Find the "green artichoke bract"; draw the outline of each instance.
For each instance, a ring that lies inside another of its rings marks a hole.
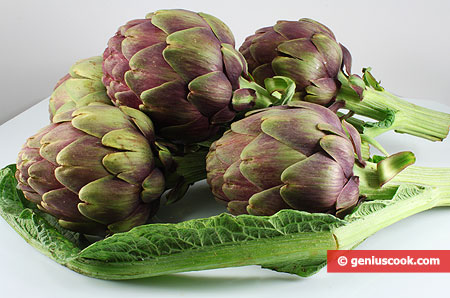
[[[56,114],[69,114],[73,112],[73,110],[79,107],[85,106],[93,102],[99,102],[112,105],[112,102],[106,93],[106,89],[101,80],[103,75],[102,68],[102,56],[95,56],[90,58],[84,59],[77,62],[70,68],[69,73],[58,81],[50,98],[49,104],[50,120],[52,121]]]
[[[320,105],[295,100],[287,106],[272,107],[251,113],[245,118],[231,124],[231,129],[211,146],[207,158],[207,180],[216,199],[226,202],[230,212],[234,214],[271,215],[282,209],[294,209],[312,212],[323,212],[337,214],[344,214],[350,210],[358,203],[360,196],[376,194],[376,190],[416,160],[411,152],[398,153],[382,160],[378,165],[378,180],[375,186],[372,182],[368,188],[364,174],[366,162],[361,159],[361,138],[355,128],[346,122],[339,119],[335,113]],[[361,190],[360,181],[363,186]]]
[[[218,126],[233,120],[237,110],[246,109],[242,105],[242,99],[252,98],[254,92],[247,89],[240,89],[240,77],[248,71],[244,57],[234,47],[235,43],[233,35],[227,26],[215,17],[204,13],[196,13],[185,10],[161,10],[147,15],[145,19],[133,20],[120,27],[116,35],[109,40],[108,46],[103,55],[103,83],[107,88],[108,94],[116,105],[124,105],[140,109],[149,115],[154,123],[158,135],[175,142],[190,143],[206,140],[217,132]],[[232,99],[235,93],[240,104],[233,106]]]
[[[283,106],[270,108],[260,111],[232,124],[231,129],[211,146],[207,159],[208,181],[216,198],[228,202],[228,209],[234,214],[271,215],[282,209],[291,208],[313,212],[334,212],[352,207],[357,203],[359,196],[358,186],[359,180],[353,173],[355,154],[360,155],[360,138],[356,130],[350,124],[345,124],[346,131],[335,113],[321,106],[304,102],[296,102],[294,106]]]
[[[18,185],[27,199],[37,204],[40,209],[57,217],[61,226],[68,229],[85,233],[102,235],[125,231],[135,226],[146,223],[147,219],[156,211],[159,205],[159,198],[165,188],[164,177],[160,170],[155,167],[155,159],[152,152],[152,144],[155,138],[151,120],[140,111],[127,107],[120,108],[99,103],[94,103],[77,109],[65,119],[60,119],[58,123],[50,124],[35,135],[29,138],[18,155],[16,176]]]
[[[384,90],[371,74],[369,69],[363,69],[363,77],[351,73],[351,54],[346,48],[337,42],[332,31],[324,25],[309,19],[301,19],[297,21],[278,21],[275,26],[258,29],[255,34],[248,37],[239,49],[248,62],[249,71],[259,84],[263,84],[264,80],[275,75],[288,77],[295,81],[296,91],[295,99],[316,103],[327,107],[336,102],[345,103],[345,108],[353,113],[374,119],[380,123],[368,123],[363,127],[357,129],[368,136],[374,137],[388,130],[409,134],[433,141],[441,141],[448,135],[450,124],[450,115],[444,113],[413,105]]]

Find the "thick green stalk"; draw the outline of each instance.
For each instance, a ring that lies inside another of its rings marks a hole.
[[[206,156],[209,150],[201,148],[203,149],[195,152],[189,153],[183,156],[174,156],[173,159],[176,166],[176,175],[183,177],[186,183],[194,183],[204,179],[206,179]]]
[[[380,187],[379,176],[377,172],[377,164],[368,162],[365,169],[355,165],[354,169],[355,175],[360,176],[360,194],[367,196],[367,201],[364,206],[362,211],[356,210],[355,214],[352,214],[345,218],[349,223],[343,226],[337,228],[334,232],[339,249],[351,249],[368,237],[378,231],[402,219],[420,212],[436,207],[450,206],[450,168],[432,168],[426,167],[410,166],[400,172],[386,184]],[[415,188],[407,188],[408,185],[415,185]],[[403,197],[398,198],[395,196],[400,193]],[[372,208],[375,212],[366,212]]]
[[[437,168],[414,166],[410,166],[400,173],[395,177],[391,181],[391,183],[401,184],[402,183],[406,183],[438,187],[442,186],[446,187],[450,187],[450,168]]]
[[[394,121],[391,126],[381,127],[368,127],[364,130],[364,134],[374,137],[386,131],[391,130],[401,133],[405,133],[427,139],[433,141],[441,141],[446,138],[449,132],[450,122],[450,114],[436,111],[412,104],[384,90],[376,90],[370,87],[366,87],[363,92],[362,101],[351,87],[343,85],[337,98],[346,102],[345,108],[359,115],[364,116],[380,121],[387,119],[393,111],[395,115]]]
[[[400,220],[420,212],[439,206],[450,206],[450,186],[429,188],[422,193],[405,200],[397,200],[394,204],[390,204],[376,212],[364,216],[363,220],[352,220],[347,224],[336,229],[334,233],[338,245],[338,249],[351,249],[376,232]]]
[[[401,184],[411,184],[424,186],[441,187],[450,187],[450,168],[435,168],[414,166],[410,166],[400,172],[391,180],[381,188],[377,171],[377,164],[368,162],[364,169],[357,165],[354,166],[354,174],[360,178],[360,194],[365,195],[368,200],[376,200],[391,199]]]
[[[70,260],[65,266],[82,274],[103,279],[123,279],[147,277],[173,273],[239,266],[273,264],[288,262],[296,262],[300,260],[306,260],[311,263],[319,262],[325,258],[327,250],[337,249],[336,242],[331,232],[301,233],[287,237],[268,238],[251,241],[244,241],[193,250],[186,250],[179,253],[164,255],[153,259],[136,262],[118,263],[107,263],[100,261],[94,261],[77,258]]]

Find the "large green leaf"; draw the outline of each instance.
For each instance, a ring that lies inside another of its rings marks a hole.
[[[78,234],[65,230],[59,226],[54,218],[40,211],[25,200],[21,191],[16,188],[17,184],[14,174],[16,169],[14,165],[10,165],[0,171],[0,213],[5,220],[29,243],[44,254],[49,256],[59,263],[63,263],[69,258],[77,254],[81,250],[77,247],[81,245]]]
[[[82,251],[75,262],[76,266],[98,274],[97,277],[102,277],[102,270],[107,270],[110,278],[124,278],[125,272],[138,277],[185,271],[256,264],[276,270],[302,275],[310,275],[310,270],[306,268],[326,261],[326,250],[335,248],[335,242],[332,233],[333,228],[344,224],[344,222],[331,215],[323,214],[314,214],[291,210],[284,210],[270,217],[244,215],[236,217],[228,214],[222,214],[208,218],[192,220],[175,224],[154,224],[137,227],[126,233],[117,234],[93,244]],[[281,265],[283,263],[296,263],[296,266]]]
[[[445,185],[437,188],[405,184],[399,186],[392,199],[378,200],[364,202],[343,220],[337,218],[330,214],[312,213],[292,210],[283,210],[272,216],[255,216],[247,215],[235,216],[225,214],[173,224],[150,224],[137,227],[128,232],[116,234],[82,249],[83,245],[78,234],[60,228],[56,220],[33,207],[26,201],[16,187],[17,183],[14,177],[15,167],[9,166],[0,171],[0,213],[11,226],[28,242],[44,254],[75,271],[93,277],[107,279],[130,279],[197,270],[250,265],[260,265],[265,268],[305,276],[312,275],[326,265],[326,252],[331,249],[348,249],[354,247],[373,233],[403,218],[438,205],[450,205],[450,186]]]

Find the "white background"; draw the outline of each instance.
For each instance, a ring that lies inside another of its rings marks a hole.
[[[448,32],[450,25],[450,1],[443,0],[429,1],[406,0],[398,1],[344,1],[305,0],[287,1],[276,0],[266,1],[239,0],[209,1],[146,1],[90,0],[64,1],[2,0],[0,6],[0,124],[51,94],[53,87],[76,60],[102,54],[108,40],[119,26],[132,19],[142,18],[149,12],[166,8],[182,8],[209,13],[223,20],[234,32],[237,47],[258,28],[273,25],[279,19],[294,20],[305,17],[316,19],[330,27],[340,42],[346,45],[353,55],[354,63],[353,73],[360,72],[361,67],[372,66],[374,73],[387,90],[408,98],[430,99],[449,105],[450,38]]]

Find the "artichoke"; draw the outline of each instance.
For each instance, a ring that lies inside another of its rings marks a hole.
[[[85,59],[84,59],[77,62],[70,68],[69,73],[58,81],[50,98],[49,106],[50,120],[53,121],[55,114],[71,114],[75,108],[85,106],[93,102],[99,102],[113,105],[106,93],[106,89],[101,80],[103,75],[102,68],[102,56],[97,56]]]
[[[351,54],[345,47],[337,42],[332,31],[324,25],[311,19],[301,19],[297,21],[278,21],[275,26],[258,29],[255,34],[246,38],[240,49],[248,64],[248,69],[258,84],[263,85],[264,80],[275,75],[287,77],[295,81],[296,87],[295,99],[314,103],[329,107],[336,102],[336,108],[344,107],[352,113],[376,120],[380,123],[368,123],[357,129],[367,136],[374,137],[389,130],[421,137],[433,141],[442,141],[449,134],[450,120],[450,115],[437,111],[414,105],[384,90],[370,72],[370,68],[364,69],[362,77],[351,73]]]
[[[99,103],[91,103],[90,105],[78,108],[65,119],[60,119],[58,123],[52,123],[33,136],[29,138],[18,155],[16,177],[20,188],[28,200],[37,204],[38,208],[56,217],[62,227],[79,232],[102,235],[125,231],[137,225],[144,224],[159,206],[159,198],[165,188],[164,177],[161,171],[155,167],[155,159],[152,152],[152,145],[155,138],[152,123],[148,117],[140,111],[127,107],[120,108]]]
[[[206,140],[217,132],[219,126],[232,120],[236,113],[232,105],[233,94],[240,88],[240,76],[247,72],[245,60],[239,52],[234,49],[235,42],[232,33],[226,25],[211,15],[183,10],[161,10],[147,15],[145,19],[132,20],[120,27],[116,35],[111,38],[103,55],[103,82],[107,89],[108,94],[116,105],[123,105],[140,109],[149,115],[154,123],[158,135],[173,142],[190,143]],[[252,97],[251,91],[238,91],[239,99]]]
[[[341,213],[357,204],[359,196],[359,178],[353,174],[356,153],[360,164],[364,163],[360,156],[360,136],[350,124],[343,122],[330,110],[320,105],[298,101],[286,106],[274,107],[260,110],[243,119],[231,124],[231,129],[212,145],[207,157],[207,180],[216,199],[227,202],[228,210],[233,214],[271,215],[282,209],[290,208],[312,212],[320,212]]]
[[[337,77],[343,62],[350,67],[351,63],[350,53],[341,45],[337,42],[332,31],[322,24],[310,19],[301,19],[297,21],[278,21],[276,25],[257,30],[255,34],[247,38],[239,49],[248,62],[248,68],[257,83],[263,85],[264,80],[276,75],[289,77],[295,81],[296,85],[297,97],[303,100],[323,105],[329,105],[335,100],[340,84]]]

